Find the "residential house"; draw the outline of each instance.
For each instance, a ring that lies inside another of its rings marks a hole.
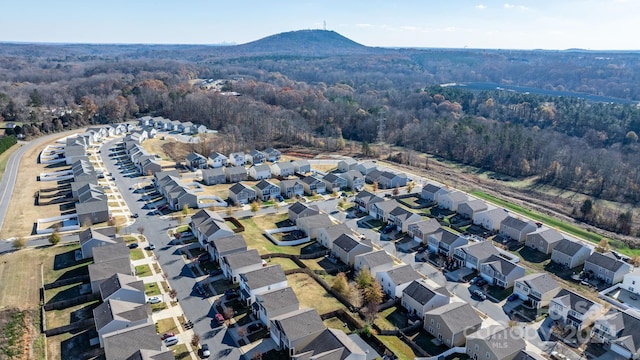
[[[260,180],[267,179],[271,178],[271,170],[269,166],[270,165],[262,164],[257,164],[259,165],[254,165],[249,168],[248,173],[250,177],[254,180]]]
[[[534,273],[520,278],[515,281],[514,292],[518,297],[524,301],[530,306],[536,309],[548,306],[550,301],[558,294],[561,289],[560,285],[557,282],[552,276],[546,273]]]
[[[561,233],[553,229],[544,227],[540,227],[535,231],[527,234],[526,236],[525,245],[530,247],[542,253],[550,255],[553,249],[564,237]]]
[[[271,165],[270,168],[271,173],[275,176],[283,177],[287,177],[295,174],[295,166],[290,162],[279,162]]]
[[[130,250],[123,244],[114,244],[93,248],[94,264],[89,264],[88,268],[92,292],[98,294],[100,291],[100,286],[103,281],[109,278],[116,273],[121,273],[127,275],[134,275],[134,270],[131,264],[130,257]]]
[[[363,212],[370,213],[371,205],[379,202],[383,202],[385,199],[365,190],[358,193],[355,197],[354,201],[360,211]]]
[[[158,172],[162,171],[162,166],[159,161],[154,158],[147,158],[143,160],[137,166],[140,173],[140,174],[144,175],[151,176]]]
[[[388,222],[396,225],[397,230],[406,233],[408,230],[409,225],[423,221],[423,217],[401,206],[399,206],[390,211],[388,218]]]
[[[347,335],[344,331],[337,329],[327,328],[318,335],[314,337],[312,341],[302,348],[296,351],[296,354],[291,357],[292,360],[314,360],[327,359],[366,360],[380,357],[369,353],[369,349],[363,350],[358,341],[354,339],[353,335],[359,340],[358,334]]]
[[[407,232],[410,237],[414,239],[417,243],[427,244],[429,235],[433,234],[441,229],[441,225],[437,220],[433,219],[425,219],[415,223],[410,224],[407,228]]]
[[[370,216],[371,216],[386,223],[389,221],[390,213],[395,209],[401,205],[394,199],[386,201],[373,203],[370,207]]]
[[[604,344],[611,350],[625,359],[639,359],[640,357],[640,319],[640,313],[630,310],[622,312],[615,310],[611,310],[603,317],[595,321],[593,333],[595,339]]]
[[[265,180],[261,180],[255,187],[257,197],[263,201],[268,201],[274,199],[276,199],[281,196],[281,191],[280,187],[269,181]]]
[[[89,183],[78,189],[78,202],[76,202],[75,207],[78,223],[83,226],[91,225],[109,221],[110,217],[108,202],[107,196],[102,188]]]
[[[364,176],[377,169],[377,164],[371,161],[367,161],[365,162],[360,163],[356,166],[356,170],[358,171]]]
[[[435,232],[428,236],[428,246],[430,251],[435,253],[442,254],[448,257],[453,257],[455,249],[468,244],[468,238],[455,233],[454,234],[451,230],[440,228]]]
[[[623,276],[623,280],[620,286],[620,288],[624,289],[636,295],[640,295],[640,270],[635,270],[635,271],[628,273]]]
[[[326,186],[325,182],[321,180],[314,176],[307,176],[301,180],[304,189],[304,193],[308,195],[319,194],[324,194],[326,191]]]
[[[141,304],[146,302],[144,283],[142,280],[138,280],[135,276],[120,273],[116,273],[104,280],[99,286],[101,298],[104,303],[111,299]]]
[[[339,161],[338,160],[337,170],[341,172],[346,172],[350,170],[355,170],[357,165],[357,161],[352,158],[348,157],[346,157]]]
[[[97,184],[97,175],[93,166],[87,157],[83,155],[82,157],[78,157],[76,161],[71,164],[71,171],[73,175],[74,182],[86,182],[94,184]]]
[[[387,171],[383,171],[379,176],[377,181],[380,189],[389,189],[406,186],[408,179],[405,173],[394,173]]]
[[[252,149],[246,156],[247,160],[253,165],[260,164],[266,161],[266,154],[262,152],[255,149]]]
[[[454,260],[457,265],[461,267],[465,267],[476,270],[480,270],[481,264],[488,260],[491,256],[500,254],[498,250],[490,241],[484,241],[480,242],[475,242],[459,247],[454,250]]]
[[[279,150],[272,148],[274,147],[268,147],[270,148],[266,148],[263,152],[266,156],[266,160],[268,161],[275,162],[281,159],[281,153]]]
[[[552,249],[551,261],[566,267],[572,269],[585,263],[586,259],[591,255],[593,248],[587,246],[581,242],[577,241],[572,241],[568,239],[563,239]]]
[[[469,199],[458,204],[457,213],[464,218],[469,219],[475,219],[476,214],[477,214],[488,209],[488,205],[484,201],[477,199]]]
[[[377,169],[375,169],[366,174],[365,177],[365,182],[368,183],[373,184],[378,183],[378,181],[382,173],[383,172]]]
[[[173,120],[172,119],[171,124],[168,130],[171,131],[180,131],[181,122],[177,120]]]
[[[476,213],[472,223],[481,226],[485,229],[491,231],[498,231],[501,227],[502,222],[508,217],[508,213],[506,210],[499,208],[490,208],[490,209]]]
[[[297,173],[304,174],[311,172],[311,167],[309,161],[304,159],[300,159],[302,160],[297,160],[292,162],[294,166],[294,168]]]
[[[509,327],[505,328],[499,325],[490,325],[492,326],[480,329],[474,333],[467,335],[466,344],[466,352],[469,358],[476,360],[514,360],[526,346],[525,341],[518,332]]]
[[[288,179],[280,181],[281,194],[288,198],[291,198],[299,196],[303,196],[304,192],[304,187],[303,183],[299,180],[293,179]]]
[[[193,123],[189,121],[185,122],[182,122],[179,126],[179,131],[180,131],[185,134],[196,134],[197,132],[195,127]]]
[[[151,310],[150,305],[110,299],[96,307],[93,311],[93,315],[96,329],[97,330],[101,347],[104,347],[104,335],[116,331],[135,326],[153,324],[151,317]]]
[[[376,274],[376,278],[383,290],[383,292],[392,298],[401,298],[403,295],[403,290],[409,286],[413,281],[422,279],[422,277],[411,265],[405,264],[397,265],[386,271],[381,271]]]
[[[240,280],[240,296],[246,303],[249,307],[255,300],[255,296],[269,291],[281,289],[288,287],[287,279],[281,267],[278,263],[277,265],[262,267],[258,269],[239,274]]]
[[[225,171],[221,168],[215,168],[211,169],[202,169],[202,180],[204,184],[209,186],[214,185],[226,183],[226,176]]]
[[[175,360],[173,350],[167,349],[158,335],[154,324],[149,324],[125,328],[125,329],[112,332],[103,336],[104,348],[104,359],[142,359],[165,360]]]
[[[437,196],[438,192],[443,188],[432,183],[427,183],[427,185],[423,186],[422,190],[421,191],[421,198],[427,200],[427,201],[437,203],[438,201]]]
[[[444,305],[448,304],[452,295],[449,292],[445,287],[439,286],[431,281],[428,282],[422,279],[423,280],[413,280],[402,292],[402,298],[401,305],[412,315],[417,315],[420,319],[424,320],[424,316],[425,312]]]
[[[93,257],[93,248],[96,247],[121,243],[125,243],[121,237],[116,237],[115,227],[110,227],[98,229],[90,227],[83,231],[79,235],[80,249],[82,254],[82,258],[85,259]]]
[[[250,187],[240,182],[238,182],[229,188],[229,198],[233,204],[247,204],[252,202],[256,200],[256,191]]]
[[[333,225],[317,229],[317,242],[324,246],[324,247],[328,249],[332,249],[333,243],[340,235],[345,234],[352,234],[353,232],[349,226],[343,223],[334,224]]]
[[[503,220],[500,226],[500,234],[504,235],[515,241],[522,242],[526,241],[526,235],[530,233],[535,231],[537,227],[535,223],[531,221],[526,221],[513,216],[509,216]]]
[[[214,260],[220,262],[223,257],[233,253],[246,252],[248,248],[245,238],[242,234],[237,234],[229,236],[214,238],[209,244],[209,252]]]
[[[232,165],[239,167],[244,167],[246,163],[246,160],[244,152],[234,152],[236,153],[231,153],[228,158],[228,162]]]
[[[355,170],[350,170],[346,172],[339,175],[344,178],[347,182],[347,187],[353,191],[360,191],[364,188],[365,182],[365,178],[359,171]]]
[[[263,267],[263,261],[256,249],[249,249],[248,251],[232,253],[222,257],[221,266],[225,277],[229,279],[234,283],[238,283],[240,280],[240,275],[252,271],[257,270]]]
[[[470,304],[463,302],[453,302],[428,310],[424,315],[423,329],[449,347],[465,347],[467,335],[475,332],[480,329],[483,321]]]
[[[281,289],[277,289],[255,295],[255,301],[252,305],[252,310],[254,314],[265,326],[270,327],[271,323],[270,319],[292,312],[299,310],[299,301],[295,293],[291,287],[285,287]]]
[[[561,321],[567,326],[574,328],[578,331],[582,331],[593,324],[595,320],[601,317],[603,313],[603,307],[599,304],[594,302],[571,291],[563,288],[549,303],[549,317],[556,321]]]
[[[202,247],[207,248],[208,244],[215,239],[234,235],[233,230],[229,227],[224,219],[217,213],[207,209],[203,209],[191,216],[190,227],[194,235]]]
[[[612,285],[622,281],[625,274],[628,274],[632,269],[631,265],[619,259],[610,252],[604,253],[594,252],[585,260],[583,272]]]
[[[334,240],[332,250],[333,254],[344,263],[353,266],[355,262],[355,257],[360,254],[363,254],[374,250],[369,240],[360,240],[350,234],[343,234]]]
[[[218,152],[213,151],[209,156],[209,161],[210,165],[214,168],[219,168],[227,165],[228,163],[228,158],[224,155]]]
[[[307,345],[326,329],[325,325],[315,309],[310,308],[301,309],[271,318],[270,334],[271,338],[275,343],[278,348],[285,349],[291,357]]]
[[[208,128],[204,125],[194,125],[195,131],[194,133],[199,134],[203,134],[208,132]]]
[[[328,173],[321,179],[325,182],[327,191],[340,191],[345,188],[347,187],[347,180],[337,174],[333,173]]]
[[[288,211],[288,216],[289,220],[296,224],[297,219],[307,216],[317,215],[320,213],[319,209],[317,205],[308,205],[299,201],[289,206]]]
[[[235,167],[225,167],[224,170],[226,175],[226,179],[228,183],[235,183],[248,180],[248,176],[246,168],[242,166],[237,166]]]
[[[458,206],[462,203],[468,200],[468,198],[466,194],[462,192],[458,191],[450,191],[440,197],[438,203],[438,207],[446,209],[452,211],[458,211]]]
[[[330,217],[326,214],[322,213],[322,214],[300,217],[296,221],[296,225],[298,229],[304,232],[308,235],[311,240],[317,238],[317,233],[318,229],[325,228],[330,226],[334,224]]]
[[[203,169],[208,167],[208,161],[206,157],[200,154],[193,152],[190,153],[185,157],[187,167],[191,170],[194,171],[198,169]]]
[[[376,250],[361,254],[355,256],[354,261],[354,269],[359,272],[364,269],[374,276],[379,272],[388,270],[392,268],[394,264],[393,258],[384,250]]]
[[[480,274],[489,284],[501,287],[506,289],[514,286],[515,281],[525,275],[525,268],[510,261],[498,255],[492,255],[485,261],[481,263],[480,270]]]

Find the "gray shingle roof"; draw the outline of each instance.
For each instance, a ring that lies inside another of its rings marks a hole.
[[[512,216],[508,216],[507,218],[502,221],[501,225],[507,226],[509,227],[520,231],[529,225],[533,225],[534,224],[530,221],[525,221]]]
[[[162,342],[156,331],[154,324],[148,324],[129,328],[111,333],[107,334],[103,337],[104,343],[105,357],[110,360],[112,359],[117,360],[149,359],[149,357],[137,357],[136,353],[144,351],[146,356],[149,350],[160,353],[152,356],[152,360],[159,360],[174,359],[172,350],[162,351]]]
[[[299,301],[295,293],[291,287],[287,287],[285,288],[276,290],[264,293],[256,296],[256,302],[260,302],[267,312],[270,312],[296,304],[299,305]]]
[[[256,184],[256,188],[263,190],[269,187],[277,187],[275,184],[269,181],[265,180],[262,180]]]
[[[144,293],[144,284],[142,280],[138,280],[135,276],[119,273],[117,273],[104,280],[100,285],[100,291],[103,299],[108,297],[117,291],[121,289],[130,289],[139,291]]]
[[[355,237],[350,234],[341,234],[333,243],[333,245],[341,249],[347,253],[348,253],[360,244],[360,243]]]
[[[265,267],[242,274],[240,276],[249,287],[251,289],[256,289],[275,284],[279,283],[283,281],[288,281],[280,265],[274,265]]]
[[[490,241],[484,241],[482,242],[472,243],[458,248],[467,254],[472,256],[476,258],[481,261],[489,258],[493,255],[497,255],[499,253],[497,249]]]
[[[587,247],[581,243],[576,241],[572,241],[568,239],[561,239],[558,243],[553,250],[572,257],[582,249]]]
[[[518,267],[518,265],[511,262],[497,255],[491,255],[487,260],[482,263],[482,265],[490,266],[495,271],[506,276],[508,276],[512,271]]]
[[[314,333],[318,333],[326,329],[325,325],[315,309],[311,308],[305,308],[273,318],[272,321],[278,326],[291,342],[298,340]]]
[[[315,211],[319,214],[319,210],[314,209],[314,208],[303,203],[298,201],[290,206],[289,210],[295,214],[300,214],[304,212],[306,210],[311,210]]]
[[[481,324],[482,320],[473,308],[468,303],[462,302],[454,302],[436,308],[429,311],[424,314],[427,316],[431,315],[440,317],[448,329],[454,334],[464,331],[464,330]]]
[[[475,200],[469,200],[462,203],[459,206],[465,205],[475,213],[476,212],[482,211],[488,209],[488,208],[487,204],[483,201],[478,199],[473,199]]]
[[[147,304],[141,304],[125,301],[110,299],[101,304],[93,310],[94,318],[97,331],[101,329],[112,321],[116,320],[131,322],[136,322],[150,318],[151,314],[151,307]]]
[[[388,214],[396,208],[401,206],[400,205],[395,199],[392,200],[390,200],[381,202],[377,202],[374,206],[381,210],[386,214]]]
[[[632,313],[626,312],[618,312],[617,314],[608,317],[607,321],[610,325],[609,327],[613,329],[617,329],[617,339],[612,339],[611,342],[629,351],[636,357],[640,352],[640,327],[640,320],[637,313],[633,317]]]
[[[225,170],[226,174],[231,175],[236,175],[247,174],[247,169],[241,166],[236,166],[234,167],[226,167]]]
[[[364,203],[368,203],[375,202],[384,201],[384,199],[374,194],[367,191],[362,191],[357,194],[355,198],[360,201]]]
[[[541,228],[531,233],[527,234],[527,240],[536,237],[540,237],[549,244],[558,242],[563,239],[563,235],[559,232],[554,229],[548,228]]]
[[[131,267],[131,263],[129,258],[120,258],[98,263],[90,264],[88,267],[89,275],[92,282],[98,282],[103,281],[111,276],[115,273],[120,272],[129,275],[134,275],[130,269]]]
[[[602,254],[598,252],[594,252],[586,261],[597,266],[613,272],[615,272],[627,263],[625,263],[617,259],[611,252],[605,253],[607,254]]]
[[[405,264],[406,265],[398,265],[393,268],[386,271],[387,274],[390,279],[395,285],[399,285],[411,282],[411,281],[418,280],[422,278],[419,273],[415,270],[409,265]]]
[[[251,193],[256,193],[254,192],[256,191],[242,183],[238,182],[229,188],[229,191],[234,194],[239,194],[244,191]]]
[[[243,249],[247,250],[247,244],[242,234],[237,234],[235,235],[213,239],[212,242],[213,246],[217,249],[218,253],[224,254],[238,250]]]
[[[251,249],[244,252],[241,252],[230,254],[224,257],[229,265],[231,269],[237,269],[248,266],[256,264],[261,264],[262,260],[259,255],[257,250]]]
[[[525,348],[526,344],[524,340],[511,328],[503,328],[498,325],[493,325],[485,328],[482,328],[476,332],[467,336],[467,344],[470,339],[478,339],[484,342],[494,353],[499,360]]]
[[[371,268],[386,264],[393,264],[393,258],[384,250],[378,250],[362,254],[356,256],[356,259],[363,259],[366,264]]]
[[[468,198],[466,194],[462,192],[458,191],[453,191],[448,194],[448,197],[452,199],[453,201],[460,202],[467,200]]]
[[[297,219],[298,227],[303,227],[311,229],[315,229],[327,227],[331,226],[333,223],[329,215],[325,214],[317,214],[315,215],[308,216],[301,218]]]
[[[423,187],[422,191],[429,193],[434,194],[442,188],[440,187],[430,183],[427,184],[427,185]]]
[[[436,232],[441,228],[440,224],[437,220],[433,219],[426,219],[418,222],[410,225],[411,229],[416,228],[424,234],[428,234]]]
[[[107,246],[96,247],[93,249],[94,259],[94,263],[97,264],[115,259],[125,259],[129,260],[130,256],[130,250],[122,243],[115,243],[117,244],[105,245]]]
[[[424,282],[413,280],[403,291],[403,296],[408,296],[415,300],[422,305],[426,304],[438,294],[442,294],[443,290],[437,291],[428,287]]]
[[[585,298],[573,292],[566,289],[562,289],[553,299],[554,302],[557,302],[568,308],[573,310],[581,314],[585,314],[594,304],[592,301]]]
[[[440,229],[430,236],[434,237],[438,242],[441,242],[450,245],[460,237],[460,235],[454,233],[448,230],[442,229]]]
[[[364,359],[366,354],[356,343],[341,330],[333,329],[330,328],[323,331],[308,344],[306,346],[299,350],[299,353],[304,353],[309,352],[309,359],[318,360],[343,360],[354,353],[360,355],[357,359]]]
[[[559,291],[560,286],[553,278],[553,277],[545,273],[535,273],[533,274],[527,275],[517,280],[517,281],[522,282],[531,288],[543,294],[558,289]]]

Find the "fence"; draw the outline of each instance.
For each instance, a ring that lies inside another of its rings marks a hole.
[[[58,310],[81,304],[92,301],[98,300],[101,298],[99,293],[91,293],[93,294],[82,295],[71,299],[59,301],[51,303],[45,304],[44,307],[45,311]]]
[[[80,282],[85,283],[89,283],[90,279],[89,275],[80,275],[82,276],[78,276],[66,279],[58,280],[51,283],[44,284],[43,287],[45,290],[49,290],[55,288],[65,286],[71,284]]]
[[[93,318],[87,319],[72,323],[64,326],[46,330],[45,329],[44,333],[47,337],[78,330],[83,330],[94,326],[95,322]]]

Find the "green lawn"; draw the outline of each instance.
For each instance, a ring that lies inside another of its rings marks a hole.
[[[268,265],[271,265],[280,264],[283,270],[295,269],[299,268],[298,265],[291,260],[286,258],[278,258],[275,257],[267,259]]]
[[[383,311],[378,313],[377,318],[373,321],[383,330],[392,330],[396,328],[402,328],[407,326],[407,317],[395,305]]]
[[[145,295],[148,296],[156,296],[161,294],[161,292],[157,282],[152,282],[154,283],[148,283],[144,284],[145,291]]]
[[[543,214],[533,211],[503,200],[489,194],[475,190],[470,193],[477,197],[491,202],[497,205],[505,208],[509,210],[526,216],[536,221],[542,222],[546,225],[560,230],[575,236],[592,242],[598,244],[603,237],[599,234],[588,231],[585,229],[563,221],[551,216]],[[640,249],[630,249],[619,242],[611,241],[612,247],[624,254],[631,256],[636,255],[640,255]]]
[[[144,259],[145,257],[143,252],[142,249],[138,248],[136,249],[132,249],[130,252],[130,256],[131,260],[137,260]]]
[[[376,335],[377,338],[391,351],[397,356],[399,360],[412,360],[419,355],[414,353],[414,351],[404,342],[396,336],[390,336]]]
[[[274,215],[269,215],[238,220],[245,228],[243,234],[247,243],[248,248],[256,249],[260,254],[275,253],[284,253],[288,254],[299,255],[302,248],[309,244],[305,244],[294,246],[280,246],[276,245],[267,239],[264,235],[264,230],[277,228],[276,223],[285,219],[289,216],[286,214]]]
[[[135,267],[136,276],[141,277],[151,276],[152,274],[151,267],[150,269],[149,265],[143,264],[145,265],[140,265]]]
[[[332,317],[323,321],[323,322],[327,328],[331,328],[340,330],[348,334],[352,332],[352,328],[349,328],[348,324],[336,317]]]

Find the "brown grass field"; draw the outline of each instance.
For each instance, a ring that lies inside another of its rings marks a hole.
[[[346,308],[334,297],[326,291],[314,280],[306,274],[292,274],[287,276],[288,283],[294,291],[299,301],[301,308],[309,307],[314,308],[321,314],[336,310],[340,308],[346,310]]]

